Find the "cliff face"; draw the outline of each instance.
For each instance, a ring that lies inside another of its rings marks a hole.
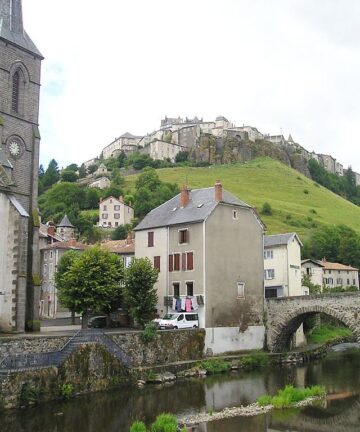
[[[191,149],[189,158],[196,161],[204,161],[213,164],[225,164],[237,162],[246,162],[258,157],[270,157],[279,161],[297,170],[308,177],[311,177],[307,165],[307,160],[302,153],[301,149],[288,145],[277,145],[265,140],[258,140],[255,142],[248,140],[243,140],[235,138],[213,138],[206,137],[201,138],[198,146]]]

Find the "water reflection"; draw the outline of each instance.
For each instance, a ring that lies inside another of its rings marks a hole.
[[[127,432],[132,422],[138,418],[149,423],[160,413],[165,411],[180,414],[221,410],[223,407],[245,405],[255,401],[258,396],[265,393],[272,394],[289,382],[297,386],[320,384],[326,385],[328,393],[334,395],[325,407],[308,408],[300,410],[274,412],[270,415],[253,418],[234,418],[202,425],[197,429],[201,432],[235,432],[249,431],[260,432],[283,431],[355,431],[360,429],[360,398],[360,377],[358,370],[360,351],[347,351],[342,353],[335,352],[323,361],[300,367],[272,368],[260,372],[242,373],[179,382],[165,387],[147,386],[141,390],[131,387],[126,387],[109,392],[89,395],[67,402],[51,403],[25,410],[8,412],[0,416],[1,430],[8,432],[123,432]]]

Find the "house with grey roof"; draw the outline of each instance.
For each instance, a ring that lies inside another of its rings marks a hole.
[[[301,282],[301,248],[303,245],[299,237],[296,233],[287,233],[285,234],[280,234],[265,236],[264,241],[264,275],[265,297],[281,297],[296,296],[305,294],[302,289]]]
[[[263,240],[264,226],[254,208],[223,189],[221,184],[218,180],[214,187],[190,190],[185,186],[179,194],[153,210],[135,227],[135,257],[148,257],[160,274],[156,285],[158,296],[157,312],[160,316],[177,311],[183,313],[183,308],[199,313],[199,326],[206,329],[206,349],[214,353],[237,350],[262,348],[264,335],[263,314],[264,295],[263,290]]]

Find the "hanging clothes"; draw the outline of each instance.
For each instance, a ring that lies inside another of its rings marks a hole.
[[[181,300],[181,310],[184,311],[186,310],[186,306],[185,301],[187,299],[183,298]]]
[[[176,310],[176,299],[177,298],[173,297],[172,302],[172,309],[175,310]]]
[[[181,299],[177,298],[179,299],[176,299],[176,309],[179,313],[180,311],[181,313],[182,303]]]
[[[191,312],[192,302],[190,298],[186,298],[185,303],[185,308],[186,312]]]
[[[193,296],[191,300],[192,302],[192,308],[194,311],[198,309],[197,297],[195,295],[194,298]]]

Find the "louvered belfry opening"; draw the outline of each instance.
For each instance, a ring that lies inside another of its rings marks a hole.
[[[12,101],[11,108],[13,112],[18,113],[19,105],[19,91],[20,79],[20,75],[18,71],[16,71],[13,76],[12,91]]]

